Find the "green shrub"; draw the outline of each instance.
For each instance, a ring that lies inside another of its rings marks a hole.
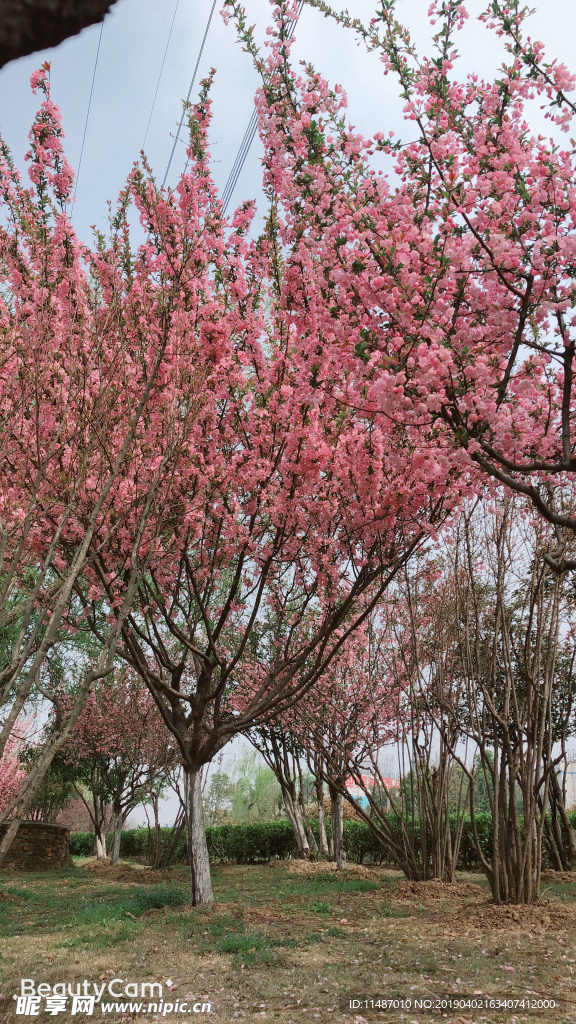
[[[94,834],[86,832],[71,832],[69,845],[70,853],[74,856],[83,856],[87,857],[92,855],[94,851]]]
[[[286,820],[245,824],[229,824],[206,828],[206,837],[211,862],[250,864],[278,859],[284,860],[298,855],[291,824]],[[346,820],[344,824],[344,842],[349,861],[362,864],[366,861],[378,865],[383,863],[394,864],[376,835],[364,821]],[[135,829],[127,829],[122,834],[120,853],[122,857],[133,857],[150,862],[154,846],[154,832],[146,826]],[[470,818],[467,814],[464,820],[458,866],[462,870],[480,867],[473,841]],[[476,817],[476,826],[483,853],[489,860],[492,855],[492,821],[489,813],[478,813]],[[93,833],[72,832],[70,836],[70,852],[76,856],[92,856],[94,847]],[[404,825],[415,848],[419,851],[421,838],[419,819],[405,821]],[[184,832],[180,837],[176,859],[181,862],[187,861],[186,836]],[[389,814],[388,824],[397,841],[401,840],[401,827],[395,816]],[[338,876],[327,872],[317,877],[328,883],[341,884]],[[367,891],[378,883],[363,882],[356,884],[358,891]],[[450,817],[451,835],[456,836],[458,822],[455,814]],[[162,843],[168,839],[172,829],[162,828]],[[568,814],[572,824],[576,829],[576,810]],[[311,821],[311,828],[319,840],[317,822]],[[431,837],[428,833],[427,849],[432,849]]]

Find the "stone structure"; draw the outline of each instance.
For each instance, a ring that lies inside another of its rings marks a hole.
[[[1,868],[20,870],[43,870],[72,866],[72,861],[69,850],[69,829],[61,825],[36,821],[22,821],[12,845],[5,858]],[[7,825],[0,825],[0,841],[6,832]]]

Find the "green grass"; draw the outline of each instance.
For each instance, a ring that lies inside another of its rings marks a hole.
[[[231,929],[235,927],[241,932],[243,931],[245,926],[243,921],[236,921],[228,915],[225,915],[217,921],[209,925],[208,930],[210,934],[217,935],[222,935],[227,933]]]
[[[60,944],[59,949],[68,949],[101,950],[131,940],[143,930],[143,924],[136,920],[130,920],[125,917],[121,919],[112,916],[92,921],[86,921],[73,936]]]
[[[330,913],[330,904],[327,902],[314,902],[311,907],[312,911],[317,913],[326,914]]]
[[[234,922],[234,926],[238,930],[226,932],[220,940],[217,947],[218,951],[232,955],[236,966],[242,963],[247,967],[263,963],[277,965],[281,962],[272,951],[283,949],[296,949],[304,945],[311,945],[322,941],[322,935],[315,932],[309,934],[302,940],[291,937],[281,939],[269,936],[264,936],[258,932],[244,933],[242,922]],[[219,923],[210,927],[209,932],[216,935],[220,932]],[[204,946],[205,952],[210,947],[206,942]]]
[[[377,913],[382,917],[387,918],[409,918],[413,915],[409,911],[392,908],[391,903],[385,900],[377,909]]]
[[[74,934],[60,944],[60,948],[82,948],[101,949],[130,940],[142,930],[143,924],[137,919],[146,911],[152,909],[160,909],[165,906],[178,907],[187,901],[187,893],[178,886],[167,885],[145,888],[139,887],[127,892],[116,887],[92,894],[90,902],[75,906],[73,916]]]
[[[2,992],[13,993],[22,978],[38,973],[38,980],[58,981],[65,974],[80,978],[110,968],[114,975],[140,978],[177,971],[180,979],[196,978],[198,970],[217,981],[223,1008],[239,1001],[241,1014],[263,1004],[292,1010],[297,998],[311,1019],[313,1006],[335,1006],[340,990],[373,992],[383,972],[389,994],[405,992],[412,984],[422,987],[422,972],[440,986],[461,976],[463,990],[501,988],[505,981],[536,988],[558,974],[558,989],[573,991],[574,931],[561,922],[557,943],[555,934],[544,940],[552,953],[543,963],[541,938],[524,930],[481,930],[469,937],[453,934],[455,902],[449,906],[432,906],[419,896],[395,902],[396,879],[380,883],[327,873],[305,878],[275,864],[272,868],[226,866],[214,874],[215,906],[195,910],[189,906],[189,879],[180,869],[158,885],[156,872],[147,886],[143,871],[118,878],[79,868],[70,873],[0,876],[0,931],[6,936],[0,943]],[[575,884],[554,882],[544,887],[560,909],[563,894],[571,900]],[[516,968],[509,978],[501,973],[508,962]],[[532,966],[534,982],[529,983],[527,964]],[[340,917],[348,919],[349,927],[339,925]],[[229,894],[230,904],[224,906],[223,893]],[[479,875],[466,879],[484,884]],[[147,910],[157,908],[155,916],[145,916]],[[332,909],[332,917],[323,916],[327,907]]]
[[[224,936],[219,945],[220,951],[226,953],[232,953],[232,954],[253,952],[264,947],[268,944],[266,939],[258,933],[248,934],[233,934],[229,933]]]
[[[279,962],[278,957],[271,953],[271,947],[280,944],[263,936],[259,933],[241,934],[228,933],[221,940],[218,947],[221,952],[233,955],[235,966],[242,964],[247,967],[264,963],[275,964]]]
[[[27,900],[33,899],[33,893],[26,889],[20,889],[14,886],[2,886],[0,889],[0,898],[2,894],[6,894]]]
[[[136,917],[151,909],[161,909],[166,906],[180,906],[188,901],[187,892],[176,886],[159,886],[161,887],[139,888],[133,889],[128,897],[125,891],[110,892],[103,894],[107,897],[105,901],[97,893],[93,898],[94,902],[87,903],[81,913],[80,922],[96,923],[100,920],[106,922],[124,917],[128,913]]]
[[[349,893],[375,891],[386,886],[386,882],[377,882],[368,880],[356,879],[347,880],[333,873],[323,872],[309,879],[297,880],[288,879],[283,880],[282,891],[283,895],[318,895],[342,893]]]

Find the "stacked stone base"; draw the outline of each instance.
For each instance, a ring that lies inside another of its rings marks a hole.
[[[1,868],[17,870],[43,870],[63,868],[73,866],[69,850],[69,839],[70,831],[67,827],[55,824],[33,821],[26,821],[21,823],[13,843],[4,860]],[[0,842],[6,833],[7,825],[0,825]]]

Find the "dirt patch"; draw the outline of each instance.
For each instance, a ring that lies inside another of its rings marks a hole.
[[[477,900],[485,894],[485,890],[480,886],[473,883],[445,883],[438,879],[433,879],[428,881],[399,881],[395,888],[394,895],[397,900],[405,902],[420,902],[424,905],[430,902],[444,902]]]
[[[484,931],[510,931],[519,930],[525,933],[540,934],[546,932],[576,932],[576,908],[549,902],[532,906],[496,906],[489,902],[481,904],[466,905],[457,910],[456,917],[467,929],[474,928]]]
[[[541,872],[541,877],[542,881],[545,881],[568,884],[572,883],[576,883],[576,871],[568,871],[562,872],[550,869]]]
[[[313,861],[297,860],[287,861],[270,861],[267,867],[281,869],[289,873],[301,876],[314,877],[319,874],[337,873],[337,869],[335,863],[328,861]],[[395,873],[374,868],[369,868],[362,865],[352,864],[344,871],[337,874],[344,880],[365,880],[380,881],[385,877],[397,876],[402,877],[400,872]]]
[[[155,870],[144,865],[138,866],[121,862],[114,866],[107,862],[94,859],[86,862],[83,866],[84,870],[90,874],[100,876],[109,881],[123,881],[138,884],[149,884],[172,880],[183,880],[189,877],[186,871]]]
[[[243,913],[244,919],[264,922],[269,924],[273,924],[277,922],[287,922],[291,921],[290,916],[280,912],[273,907],[264,907],[260,908],[255,908],[245,909]]]

